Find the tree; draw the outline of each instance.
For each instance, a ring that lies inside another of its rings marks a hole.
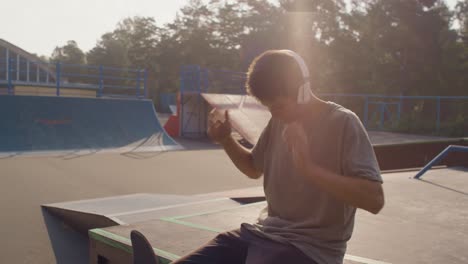
[[[113,33],[107,33],[101,36],[101,40],[99,40],[96,46],[88,52],[86,56],[87,58],[88,64],[93,65],[115,66],[122,67],[127,67],[130,65],[127,53],[127,49],[122,41],[119,40],[114,37]]]
[[[350,21],[350,29],[356,36],[358,45],[352,47],[360,55],[363,62],[357,69],[361,69],[357,86],[364,85],[364,90],[390,94],[414,94],[437,95],[450,84],[451,78],[444,69],[446,58],[453,51],[451,47],[456,46],[456,34],[451,28],[451,14],[443,1],[428,1],[406,0],[391,1],[376,0],[367,2],[352,11]],[[357,58],[349,61],[356,64]]]
[[[127,56],[130,63],[133,67],[150,68],[154,67],[154,58],[156,51],[156,46],[159,40],[159,30],[153,18],[136,16],[132,18],[127,18],[118,23],[117,29],[113,33],[113,37],[121,43],[123,44],[127,51]]]
[[[466,38],[468,38],[468,0],[459,0],[455,8],[456,17],[458,20],[460,28],[459,29],[460,35],[465,38],[465,42],[468,41]]]
[[[464,95],[468,95],[468,91],[467,91],[466,87],[468,83],[468,0],[459,1],[456,6],[456,16],[458,20],[460,26],[459,30],[460,42],[458,47],[461,51],[461,55],[459,59],[459,66],[456,70],[460,72],[461,78],[459,85],[463,94]]]
[[[143,17],[126,18],[119,23],[114,31],[104,34],[96,47],[87,54],[88,63],[146,68],[149,72],[151,86],[154,91],[177,91],[180,67],[185,64],[195,64],[210,68],[244,71],[253,58],[264,50],[287,48],[298,51],[308,63],[314,88],[322,92],[373,93],[417,95],[448,95],[463,94],[463,88],[466,83],[466,44],[460,41],[464,27],[458,32],[451,28],[455,14],[449,10],[443,0],[397,0],[393,1],[377,0],[324,0],[302,1],[280,0],[279,5],[267,0],[213,0],[209,1],[191,0],[179,12],[174,21],[159,27],[153,18]],[[460,21],[466,21],[467,0],[459,2],[456,14]]]
[[[61,47],[57,46],[52,53],[50,60],[50,61],[55,62],[60,62],[68,64],[83,64],[86,62],[85,59],[85,55],[83,51],[79,48],[77,42],[73,40],[69,40],[66,45],[65,45]]]
[[[84,66],[86,62],[86,58],[84,53],[78,46],[76,41],[72,40],[66,42],[68,43],[61,47],[56,47],[53,52],[50,58],[50,62],[55,63],[61,62],[61,74],[63,79],[72,82],[79,82],[88,81],[82,76],[77,76],[77,74],[83,75],[87,70]],[[82,66],[76,66],[81,64]]]

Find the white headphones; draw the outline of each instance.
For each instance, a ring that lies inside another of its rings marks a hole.
[[[295,52],[291,50],[285,50],[287,49],[283,50],[280,50],[280,51],[292,56],[295,59],[299,66],[304,80],[304,84],[299,87],[297,101],[298,104],[304,104],[310,101],[311,98],[313,94],[310,85],[310,76],[308,68],[305,62],[300,55]]]

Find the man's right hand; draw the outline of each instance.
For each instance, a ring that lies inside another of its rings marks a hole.
[[[208,123],[209,123],[208,130],[208,134],[212,140],[218,143],[223,144],[223,141],[224,142],[229,139],[232,130],[230,122],[229,115],[228,111],[226,110],[224,114],[224,120],[222,120],[222,115],[217,109],[213,109],[210,113]]]

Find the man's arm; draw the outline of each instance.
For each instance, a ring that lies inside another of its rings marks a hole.
[[[384,205],[384,195],[382,185],[380,182],[370,180],[362,178],[339,175],[315,165],[310,164],[303,169],[303,173],[311,183],[320,187],[324,190],[330,193],[338,199],[346,203],[355,207],[360,208],[375,214],[379,213]]]
[[[252,153],[248,150],[243,147],[232,138],[232,136],[228,136],[228,137],[224,139],[221,143],[224,149],[232,161],[238,169],[248,177],[253,179],[257,179],[261,177],[262,173],[255,168]]]
[[[363,209],[372,213],[376,214],[384,207],[384,195],[381,182],[368,179],[363,175],[358,174],[352,175],[340,175],[312,163],[308,149],[307,137],[302,126],[295,124],[290,124],[287,130],[286,139],[297,169],[313,184],[321,188],[331,194],[336,198],[352,206]]]
[[[255,179],[260,178],[262,172],[256,169],[253,158],[252,152],[248,150],[243,147],[232,138],[231,133],[231,127],[228,110],[224,112],[224,121],[220,117],[220,113],[215,109],[210,113],[209,120],[208,135],[216,142],[220,143],[223,147],[226,152],[237,168],[243,173],[250,178]]]

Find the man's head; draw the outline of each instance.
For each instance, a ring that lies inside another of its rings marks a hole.
[[[271,50],[263,53],[253,60],[249,68],[246,87],[249,94],[257,98],[263,105],[267,106],[274,117],[286,122],[290,122],[294,120],[297,115],[299,108],[297,101],[299,88],[306,82],[298,62],[290,52],[279,50]]]

